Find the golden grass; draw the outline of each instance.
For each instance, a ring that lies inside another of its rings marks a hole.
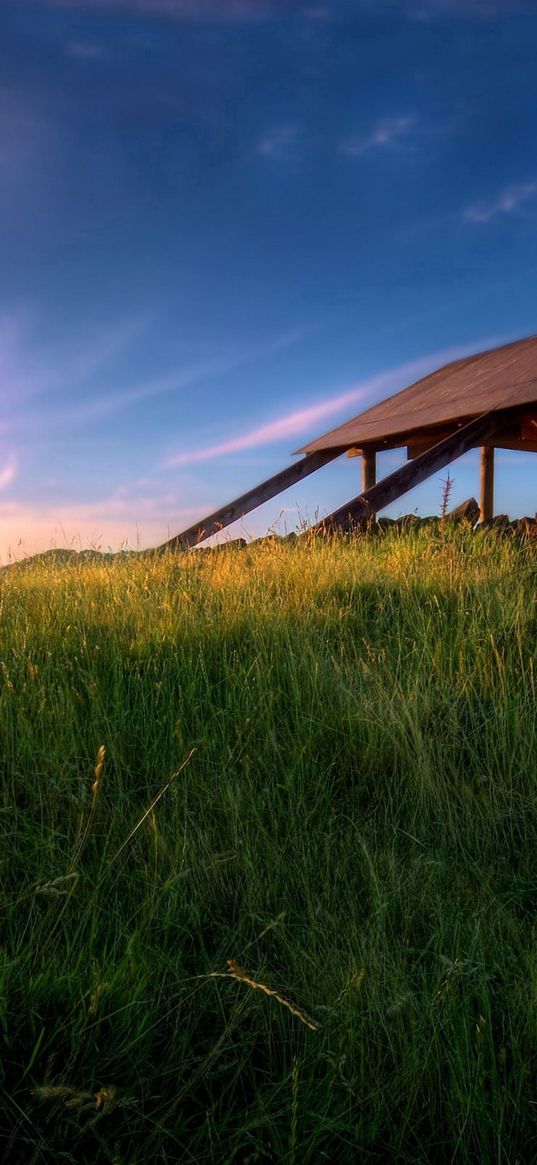
[[[277,1002],[284,1007],[296,1018],[312,1031],[319,1030],[320,1024],[314,1019],[301,1007],[286,996],[265,984],[252,978],[239,966],[235,960],[227,960],[228,972],[211,972],[202,978],[217,978],[230,979],[241,983],[255,990],[260,991]]]

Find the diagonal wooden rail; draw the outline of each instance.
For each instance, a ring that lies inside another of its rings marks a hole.
[[[501,430],[505,423],[505,415],[500,411],[491,411],[476,418],[460,428],[335,511],[312,528],[313,532],[327,532],[338,530],[348,530],[361,520],[369,518],[425,480],[431,475],[446,466],[472,448],[481,444]]]
[[[314,453],[306,456],[299,461],[286,468],[229,503],[197,522],[157,548],[155,553],[185,549],[196,545],[229,525],[292,485],[303,479],[340,455],[344,451],[338,448]]]

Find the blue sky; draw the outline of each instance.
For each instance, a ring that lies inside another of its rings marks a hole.
[[[294,449],[452,357],[536,332],[537,216],[536,5],[508,0],[50,0],[0,3],[0,218],[2,269],[0,288],[0,559],[53,545],[152,546],[289,463]],[[244,520],[250,534],[328,512],[356,494],[360,463],[342,458]],[[537,510],[537,457],[506,452],[498,455],[496,509],[514,515]],[[388,513],[438,511],[442,486],[437,478],[400,501]],[[476,453],[454,464],[454,503],[479,489]],[[404,450],[379,457],[379,472],[388,472],[405,458]]]

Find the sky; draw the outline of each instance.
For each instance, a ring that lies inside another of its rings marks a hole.
[[[502,0],[0,0],[0,562],[54,546],[117,548],[154,546],[290,463],[294,450],[450,359],[537,332],[536,287],[537,263],[537,3]],[[359,460],[343,457],[229,528],[232,536],[289,530],[330,512],[360,492]],[[497,455],[496,511],[515,516],[537,510],[537,455],[506,452]],[[439,512],[444,471],[385,511],[389,514]],[[474,451],[452,465],[453,505],[478,492],[478,454]],[[378,456],[379,476],[404,463],[405,449]]]

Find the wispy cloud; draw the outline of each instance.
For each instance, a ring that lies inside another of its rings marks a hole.
[[[475,350],[474,345],[465,348],[448,349],[407,363],[362,382],[342,393],[275,419],[268,423],[250,430],[218,444],[181,452],[168,458],[165,464],[169,467],[174,467],[212,460],[242,451],[292,440],[310,432],[317,423],[365,400],[370,403],[389,391],[411,382],[439,365]]]
[[[442,15],[453,15],[469,18],[479,18],[483,20],[492,20],[502,15],[513,16],[532,12],[534,7],[534,0],[407,0],[408,8],[408,15],[413,19],[426,22]]]
[[[181,22],[204,23],[221,23],[264,20],[273,13],[285,8],[286,0],[24,0],[25,3],[48,8],[62,8],[92,12],[96,10],[124,11],[130,14],[138,13],[145,16],[162,17]]]
[[[0,464],[0,490],[6,489],[15,479],[17,474],[17,459],[15,453],[11,451],[3,464]]]
[[[39,107],[20,89],[4,84],[1,89],[0,110],[0,163],[2,174],[2,187],[0,194],[3,198],[13,181],[28,181],[33,167],[54,151],[56,143],[55,129],[47,117],[46,98]]]
[[[215,379],[224,376],[238,368],[293,346],[314,330],[314,325],[295,329],[271,338],[263,343],[208,360],[188,364],[181,369],[143,380],[97,397],[92,396],[74,404],[70,407],[62,406],[60,410],[44,414],[40,422],[42,427],[64,428],[93,422],[129,408],[138,403],[174,393],[210,379]]]
[[[190,387],[211,377],[222,375],[236,366],[233,362],[214,360],[190,365],[178,372],[174,372],[140,381],[98,398],[87,399],[68,408],[63,408],[59,414],[52,417],[53,424],[78,425],[105,418],[145,400],[149,400]]]
[[[140,314],[111,326],[95,330],[91,338],[78,346],[68,350],[47,346],[35,338],[35,322],[31,311],[23,307],[0,317],[0,374],[2,385],[2,403],[9,408],[12,416],[22,411],[20,406],[32,399],[69,388],[73,391],[87,382],[127,349],[147,326],[148,317]]]
[[[516,213],[520,208],[537,196],[537,182],[528,182],[520,184],[508,186],[493,200],[478,203],[468,206],[463,213],[464,222],[487,223],[496,218]]]
[[[376,124],[370,132],[364,135],[353,135],[342,140],[340,144],[340,152],[350,157],[360,157],[373,150],[396,146],[400,145],[407,137],[410,131],[415,125],[417,120],[415,116],[407,115],[382,119]]]
[[[169,466],[176,466],[211,460],[233,453],[254,448],[278,443],[283,440],[290,440],[304,433],[314,424],[324,418],[359,400],[366,390],[354,389],[329,400],[285,415],[273,421],[219,444],[174,455],[165,463]]]
[[[324,23],[329,23],[333,17],[333,11],[326,4],[318,3],[319,4],[312,3],[303,8],[302,13],[305,18],[314,21],[318,21]]]
[[[56,504],[49,502],[0,501],[0,562],[19,559],[51,547],[117,549],[127,546],[134,549],[160,544],[181,528],[195,519],[199,509],[183,505],[181,500],[170,495],[155,496],[134,495],[131,490],[125,498],[116,493],[109,497],[77,503]]]
[[[81,40],[76,39],[68,41],[65,47],[65,52],[66,56],[88,61],[101,59],[105,54],[106,51],[104,46],[97,42]]]
[[[257,145],[257,152],[262,155],[267,157],[279,159],[288,156],[291,150],[297,143],[299,131],[297,125],[284,125],[268,130],[260,139]]]
[[[115,380],[115,374],[107,372],[107,365],[139,338],[142,327],[147,327],[148,320],[138,317],[94,335],[90,341],[68,353],[50,353],[34,350],[26,317],[21,313],[0,318],[0,372],[3,384],[3,404],[9,408],[8,419],[0,427],[12,431],[29,431],[35,427],[37,414],[35,408],[30,411],[20,406],[38,396],[45,397],[45,408],[41,407],[37,418],[39,430],[72,428],[99,420],[125,410],[140,402],[153,400],[228,374],[234,370],[298,344],[316,330],[317,324],[307,324],[273,336],[257,345],[247,346],[209,360],[194,361],[169,372],[105,391],[89,391],[91,380],[98,372],[100,381]],[[64,394],[66,387],[70,389],[73,404],[55,404],[55,394]]]
[[[99,11],[122,12],[198,24],[210,23],[215,24],[264,21],[274,15],[298,12],[307,19],[331,20],[332,8],[324,4],[304,4],[303,0],[6,0],[18,6],[23,4],[45,8],[61,8],[91,12]],[[412,20],[427,21],[446,14],[453,14],[463,17],[493,19],[502,14],[511,15],[533,11],[534,0],[401,0],[402,10]],[[375,11],[383,0],[354,0],[358,7]]]

